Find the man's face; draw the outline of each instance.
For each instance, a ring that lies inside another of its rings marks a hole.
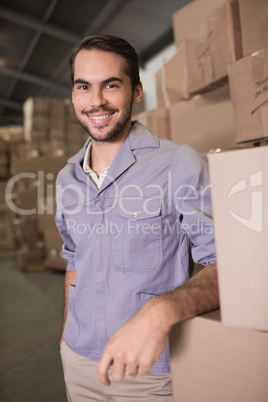
[[[93,140],[106,142],[124,139],[127,135],[131,127],[131,114],[133,101],[138,103],[141,99],[142,93],[142,89],[140,85],[133,91],[130,78],[125,71],[125,59],[119,55],[113,53],[97,50],[81,50],[76,57],[74,67],[74,86],[72,94],[72,99],[77,119],[89,134]]]

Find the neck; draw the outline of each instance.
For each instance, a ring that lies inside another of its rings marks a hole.
[[[91,140],[91,153],[90,166],[93,171],[98,175],[100,174],[101,170],[111,165],[115,157],[122,145],[126,137],[126,136],[119,141],[113,142],[102,142]]]

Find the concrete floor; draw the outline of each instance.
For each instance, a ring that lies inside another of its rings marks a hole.
[[[59,342],[63,313],[64,289],[64,273],[48,270],[36,272],[25,272],[20,270],[17,265],[17,258],[15,254],[0,254],[0,381],[0,402],[67,402],[59,352]]]

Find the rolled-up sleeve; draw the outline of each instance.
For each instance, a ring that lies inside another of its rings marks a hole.
[[[207,266],[216,262],[216,258],[214,232],[210,191],[211,187],[209,181],[208,166],[206,157],[198,152],[187,146],[182,146],[179,150],[178,154],[174,159],[174,163],[178,164],[175,170],[180,178],[175,187],[173,211],[181,231],[187,234],[191,242],[191,249],[192,257],[195,263]]]

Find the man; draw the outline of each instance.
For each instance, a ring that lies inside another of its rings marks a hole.
[[[68,400],[73,402],[92,401],[172,401],[172,395],[169,360],[168,336],[173,324],[219,307],[215,251],[206,158],[189,147],[155,137],[138,122],[131,122],[132,104],[142,101],[142,86],[139,76],[138,59],[135,51],[125,40],[109,35],[94,35],[84,39],[71,55],[70,62],[72,85],[72,99],[77,119],[89,134],[89,138],[82,150],[68,161],[68,165],[59,173],[57,184],[57,211],[56,222],[64,242],[63,255],[68,261],[66,276],[66,304],[61,349]],[[206,266],[200,273],[189,279],[191,271],[191,259]]]

